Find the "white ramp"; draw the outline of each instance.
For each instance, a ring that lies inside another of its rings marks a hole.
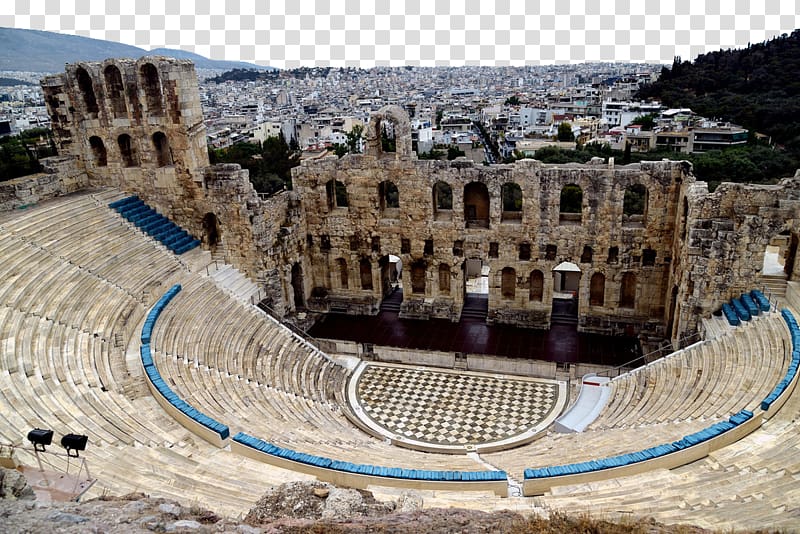
[[[567,412],[555,421],[554,427],[557,432],[564,433],[570,433],[581,432],[598,417],[607,402],[610,395],[610,390],[608,386],[609,378],[598,376],[594,374],[588,374],[583,377],[579,394],[576,401]]]

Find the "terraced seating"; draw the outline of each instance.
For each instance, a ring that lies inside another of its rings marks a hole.
[[[199,246],[200,242],[167,218],[159,214],[135,195],[120,200],[110,203],[109,206],[148,235],[157,240],[176,254],[182,254]]]
[[[772,414],[764,414],[764,421],[758,430],[724,447],[710,451],[707,456],[685,466],[674,469],[657,469],[633,475],[555,487],[538,498],[540,505],[561,509],[592,509],[594,513],[613,515],[634,513],[650,515],[663,523],[682,522],[691,517],[692,522],[702,527],[716,529],[758,529],[767,524],[776,529],[794,529],[797,525],[797,516],[793,511],[800,507],[800,494],[797,490],[797,478],[800,474],[800,461],[796,453],[800,440],[800,421],[796,416],[800,408],[800,391],[794,388],[796,376],[782,394],[783,406],[771,405]],[[780,343],[779,337],[771,349],[778,350]],[[792,343],[793,352],[799,346]]]
[[[780,314],[770,313],[765,315],[714,340],[697,344],[613,379],[610,383],[610,398],[603,412],[584,432],[577,434],[549,433],[526,447],[484,455],[488,462],[516,476],[522,476],[526,468],[548,467],[594,461],[626,454],[681,440],[685,436],[695,433],[744,409],[753,412],[759,411],[762,400],[780,380],[788,364],[784,364],[781,339],[789,344],[788,330]]]
[[[153,495],[185,500],[188,495],[204,506],[235,515],[252,505],[266,486],[304,477],[207,445],[168,416],[147,391],[140,365],[128,368],[123,347],[144,316],[148,294],[138,288],[161,286],[166,278],[188,274],[174,255],[158,248],[133,231],[108,209],[97,205],[91,195],[76,195],[5,217],[0,225],[0,441],[22,445],[29,430],[35,427],[52,428],[57,435],[72,432],[89,435],[89,445],[84,453],[98,482],[89,492],[89,496],[126,493],[144,490]],[[35,466],[36,459],[23,450],[16,451],[22,462]],[[220,473],[237,473],[231,479],[219,478]],[[65,469],[57,456],[52,462]]]

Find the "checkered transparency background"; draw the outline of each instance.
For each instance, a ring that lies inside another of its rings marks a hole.
[[[14,5],[12,14],[0,14],[0,26],[47,30],[121,42],[148,49],[162,47],[186,49],[214,59],[241,60],[284,68],[301,66],[450,65],[513,65],[600,61],[670,63],[676,54],[687,60],[716,49],[746,46],[791,31],[800,25],[800,0],[496,0],[276,0],[3,0],[3,7]]]

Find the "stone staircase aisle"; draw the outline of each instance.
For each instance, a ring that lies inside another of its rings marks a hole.
[[[246,304],[253,304],[251,298],[259,293],[258,286],[243,273],[231,265],[213,260],[207,267],[206,271],[209,276],[217,286],[238,300]]]
[[[787,281],[785,275],[781,274],[775,275],[767,275],[761,274],[761,280],[762,286],[761,290],[769,300],[774,302],[777,300],[784,303],[787,289]]]
[[[467,293],[469,294],[466,294],[460,318],[462,320],[485,321],[488,314],[488,295]]]
[[[380,306],[380,311],[383,312],[399,313],[403,299],[403,293],[401,288],[395,288],[391,294],[383,299]]]

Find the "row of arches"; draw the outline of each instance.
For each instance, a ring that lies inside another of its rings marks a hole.
[[[635,272],[624,272],[620,284],[618,307],[632,309],[635,305],[637,278]],[[590,279],[589,290],[589,305],[594,306],[605,306],[606,278],[603,272],[595,272]],[[421,259],[410,264],[411,294],[425,294],[426,288],[427,263]],[[515,299],[517,290],[517,273],[513,267],[505,267],[500,272],[501,294],[504,299]],[[530,272],[528,278],[529,302],[542,302],[544,293],[544,273],[538,269]],[[373,278],[372,263],[369,258],[361,258],[358,264],[360,289],[373,291]],[[440,263],[436,270],[439,294],[451,294],[452,270],[450,264]],[[341,257],[336,259],[335,263],[341,289],[349,289],[351,276],[347,260]]]
[[[116,143],[122,167],[135,167],[140,165],[139,154],[137,147],[137,143],[129,134],[122,134],[117,137]],[[172,155],[167,136],[162,131],[157,131],[151,137],[152,148],[155,155],[155,160],[158,167],[170,166],[173,162]],[[89,144],[94,166],[99,167],[104,167],[108,165],[108,152],[105,144],[102,138],[98,136],[91,136],[89,139]]]
[[[624,272],[621,279],[618,306],[622,308],[634,308],[637,282],[636,274],[632,272]],[[605,306],[605,299],[606,277],[602,272],[595,272],[590,279],[589,290],[589,305],[594,306]],[[504,267],[501,272],[501,294],[504,299],[515,299],[517,290],[517,274],[515,269],[511,267]],[[544,273],[539,270],[533,270],[529,275],[528,285],[529,291],[529,301],[536,302],[542,302],[544,287]]]
[[[103,70],[103,79],[105,91],[110,105],[110,112],[114,118],[127,118],[129,109],[134,109],[139,104],[137,95],[131,95],[132,102],[129,104],[121,71],[117,66],[112,64],[106,66]],[[161,80],[157,68],[151,63],[143,63],[138,70],[138,85],[145,97],[146,108],[150,116],[160,116],[164,114],[163,95]],[[86,113],[92,118],[96,118],[100,110],[92,77],[84,67],[78,66],[74,73]]]
[[[427,261],[419,260],[410,264],[411,293],[416,294],[424,294],[426,290]],[[361,290],[373,290],[372,263],[369,258],[362,258],[359,262],[359,281]],[[438,278],[438,290],[440,294],[449,294],[451,290],[452,271],[450,264],[440,263],[437,268]],[[336,269],[338,273],[340,289],[350,289],[350,273],[348,264],[346,259],[340,257],[335,260]]]
[[[488,228],[490,216],[490,197],[487,186],[480,182],[470,182],[464,186],[463,196],[464,206],[464,216],[467,227]],[[640,224],[645,220],[648,200],[648,189],[642,184],[633,184],[625,189],[623,200],[623,223]],[[583,207],[583,190],[576,184],[567,184],[561,189],[559,203],[560,223],[581,222]],[[502,205],[501,222],[521,221],[523,209],[523,195],[521,187],[517,183],[509,182],[502,185],[500,199]],[[452,216],[453,202],[453,191],[451,185],[443,181],[437,181],[432,188],[432,203],[435,220],[446,220]],[[400,208],[400,193],[397,185],[390,181],[383,181],[378,184],[378,195],[381,212]],[[347,187],[343,182],[333,179],[326,183],[326,195],[329,209],[349,206]]]

